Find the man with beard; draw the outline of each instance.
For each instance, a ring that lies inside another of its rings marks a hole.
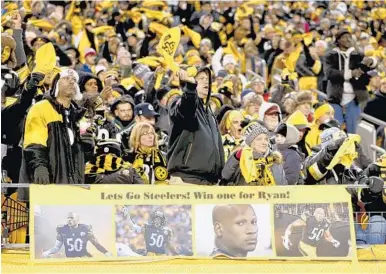
[[[255,251],[257,244],[257,239],[258,231],[256,215],[251,205],[216,205],[213,210],[212,215],[213,224],[215,236],[215,248],[211,255],[212,256],[223,255],[231,257],[247,257],[248,252]]]
[[[121,132],[129,128],[133,122],[134,115],[134,101],[132,97],[128,95],[124,95],[115,100],[110,109],[111,113],[113,113],[115,117],[114,121],[113,119],[113,124],[115,125],[119,132]]]

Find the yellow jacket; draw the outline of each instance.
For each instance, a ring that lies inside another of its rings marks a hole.
[[[319,129],[319,124],[318,126],[315,122],[311,125],[310,130],[305,138],[306,148],[309,156],[310,154],[311,156],[311,151],[312,147],[319,145],[321,143],[320,140],[320,135],[322,131],[320,130]]]

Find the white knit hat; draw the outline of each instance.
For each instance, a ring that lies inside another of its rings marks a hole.
[[[76,90],[74,98],[74,100],[79,101],[84,97],[80,91],[80,90],[78,82],[79,82],[79,76],[77,72],[75,70],[71,69],[64,69],[55,77],[56,82],[54,86],[54,90],[53,90],[50,92],[52,97],[56,98],[58,96],[59,90],[59,82],[60,78],[71,76],[75,78],[76,81],[75,86]]]
[[[224,67],[229,64],[230,64],[236,65],[236,62],[234,56],[231,54],[226,54],[223,58],[222,64],[223,66]]]

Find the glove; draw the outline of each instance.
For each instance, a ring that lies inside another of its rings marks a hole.
[[[121,170],[117,178],[118,183],[123,184],[144,184],[143,180],[141,178],[137,173],[134,168],[127,168],[129,169],[125,169]]]
[[[122,210],[124,216],[127,217],[129,214],[129,207],[125,206],[124,206]]]
[[[45,250],[42,254],[42,257],[45,258],[50,258],[50,254],[48,250],[46,252]]]
[[[341,138],[335,141],[332,141],[327,147],[327,151],[330,152],[336,152],[344,142],[346,139],[346,137],[342,138]]]
[[[27,83],[26,87],[28,90],[33,88],[39,86],[43,85],[43,81],[45,77],[45,75],[39,72],[35,72],[31,73],[31,76]]]
[[[332,244],[335,248],[339,248],[340,244],[340,242],[334,239],[335,240],[332,240],[331,244],[332,242]]]
[[[283,243],[283,247],[284,245],[285,249],[290,250],[290,246],[292,246],[292,242],[291,244],[290,240],[288,236],[282,236]]]
[[[49,172],[47,168],[43,166],[40,166],[36,168],[34,172],[34,183],[39,184],[48,184],[50,183]]]
[[[369,187],[371,192],[376,194],[382,192],[384,184],[384,181],[380,178],[375,176],[371,176],[369,179],[368,177],[366,183]]]

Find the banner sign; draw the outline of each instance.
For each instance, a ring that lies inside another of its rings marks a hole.
[[[31,259],[38,261],[84,260],[89,261],[114,260],[149,260],[178,257],[208,259],[222,257],[258,260],[276,259],[283,260],[351,260],[356,258],[356,250],[351,197],[343,186],[278,186],[266,187],[174,186],[97,185],[86,188],[66,185],[31,185],[30,191],[31,211],[30,217],[31,245]]]

